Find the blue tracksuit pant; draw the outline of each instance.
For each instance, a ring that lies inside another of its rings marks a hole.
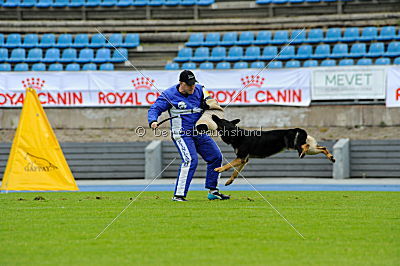
[[[206,189],[216,189],[218,184],[218,180],[220,176],[220,173],[214,171],[214,169],[221,166],[222,162],[222,155],[220,149],[211,137],[206,134],[201,134],[194,136],[173,136],[173,140],[182,158],[182,162],[179,170],[174,193],[177,196],[186,196],[187,193],[198,163],[198,159],[197,152],[207,163],[207,171],[205,185]]]

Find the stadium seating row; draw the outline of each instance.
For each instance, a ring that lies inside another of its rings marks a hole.
[[[17,33],[10,34],[6,37],[0,33],[0,47],[11,48],[21,47],[26,48],[40,47],[41,48],[57,47],[61,48],[72,47],[79,48],[90,47],[94,48],[107,47],[120,47],[133,48],[140,45],[140,39],[139,34],[134,33],[126,34],[125,37],[119,33],[115,33],[110,35],[97,33],[91,36],[85,33],[73,35],[69,34],[60,34],[57,39],[56,34],[43,34],[40,39],[39,34],[27,34],[23,36]],[[108,41],[104,38],[108,38]]]
[[[85,63],[82,67],[76,63],[67,64],[64,69],[63,65],[59,63],[51,64],[47,67],[45,63],[39,63],[33,64],[30,69],[28,63],[20,63],[15,65],[13,69],[11,65],[7,63],[2,63],[4,64],[0,64],[0,71],[31,71],[64,71],[62,70],[69,71],[81,71],[79,70],[88,71],[92,71],[99,70],[110,71],[114,70],[114,65],[111,63],[102,63],[99,67],[93,63]]]
[[[178,56],[173,60],[177,62],[184,62],[191,61],[196,62],[211,61],[215,62],[220,61],[238,61],[242,60],[246,61],[265,60],[271,60],[276,57],[281,60],[300,59],[348,58],[377,57],[384,56],[393,57],[400,56],[400,42],[395,41],[388,44],[385,51],[385,44],[381,42],[371,43],[368,50],[366,43],[354,43],[349,50],[349,45],[340,43],[334,45],[332,50],[330,44],[321,44],[317,46],[313,53],[313,47],[310,45],[303,45],[299,46],[296,53],[295,46],[290,45],[281,47],[279,56],[277,46],[266,46],[261,53],[261,47],[255,46],[250,46],[245,50],[240,46],[234,46],[229,48],[228,53],[226,47],[215,47],[211,50],[207,47],[198,47],[193,54],[192,49],[187,47],[180,50],[179,49]]]
[[[339,2],[339,1],[343,2],[354,1],[352,0],[256,0],[256,3],[261,5],[266,4],[277,4],[296,3],[311,3],[328,2]]]
[[[310,67],[327,66],[325,67],[340,65],[338,66],[367,65],[387,65],[391,64],[391,60],[388,58],[377,58],[374,63],[373,60],[369,58],[360,59],[355,63],[354,59],[341,59],[338,63],[333,59],[329,59],[323,60],[320,65],[317,60],[312,60],[312,59],[304,61],[303,64],[300,61],[296,60],[287,61],[285,64],[281,61],[273,61],[269,63],[268,68],[282,68],[284,67],[289,68],[306,67]],[[260,61],[256,61],[250,64],[247,62],[235,62],[232,67],[230,62],[220,62],[215,65],[215,69],[235,69],[256,68],[263,68],[266,66],[266,62]],[[196,63],[192,62],[188,62],[184,63],[180,67],[178,63],[174,62],[172,63],[168,63],[165,67],[166,70],[191,69],[196,69],[197,67]],[[199,65],[198,69],[214,69],[214,64],[210,62],[204,62]],[[400,57],[398,57],[393,60],[393,64],[400,65]]]
[[[116,6],[120,7],[137,6],[176,6],[180,5],[185,6],[194,6],[192,5],[207,6],[213,4],[216,0],[4,0],[0,0],[0,6],[7,7],[36,7],[40,8],[57,7],[99,7],[97,6],[106,7],[111,7]]]
[[[82,63],[93,62],[97,63],[112,62],[122,62],[127,61],[128,55],[128,50],[125,48],[118,48],[118,50],[103,48],[97,49],[85,48],[79,51],[79,56],[76,48],[69,48],[62,50],[62,54],[60,49],[56,48],[51,48],[46,51],[44,57],[42,48],[33,48],[29,50],[26,57],[26,52],[24,48],[16,48],[12,50],[9,57],[7,48],[0,48],[0,62],[43,62],[47,63],[60,62],[75,62]]]
[[[290,42],[294,44],[305,43],[319,43],[323,42],[327,43],[338,42],[375,41],[400,40],[400,30],[396,33],[397,30],[395,26],[386,26],[381,28],[375,27],[366,27],[362,28],[354,27],[345,28],[343,32],[341,28],[330,28],[325,31],[322,29],[311,29],[307,32],[306,30],[296,30],[290,31],[284,30],[276,31],[274,34],[270,31],[261,31],[256,35],[253,31],[248,31],[240,33],[236,32],[228,32],[223,34],[221,39],[221,34],[217,32],[207,34],[205,37],[203,33],[195,33],[191,34],[188,41],[184,44],[189,47],[206,46],[221,46],[244,45],[284,44]]]

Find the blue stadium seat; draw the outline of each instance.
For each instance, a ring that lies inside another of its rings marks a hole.
[[[281,31],[276,31],[272,40],[271,41],[272,44],[283,44],[287,43],[289,38],[288,37],[288,31],[284,30],[279,30]]]
[[[0,48],[0,62],[6,62],[8,58],[8,49],[6,48]]]
[[[207,61],[209,57],[209,48],[207,47],[200,47],[195,50],[194,55],[191,59],[192,61],[197,62]]]
[[[4,34],[0,33],[0,47],[4,46]]]
[[[29,68],[28,64],[24,63],[19,63],[14,66],[14,71],[29,71]]]
[[[342,59],[340,60],[338,65],[341,66],[350,66],[354,65],[354,60],[352,59]]]
[[[330,46],[327,44],[321,44],[316,47],[316,48],[313,55],[312,54],[311,58],[318,59],[326,58],[330,56]]]
[[[87,48],[80,50],[79,55],[79,57],[74,61],[80,63],[84,63],[93,62],[94,60],[94,50],[90,48]]]
[[[91,40],[89,44],[89,47],[96,48],[105,47],[106,45],[106,40],[104,36],[102,34],[98,33],[93,35],[92,34]]]
[[[265,66],[265,62],[261,61],[256,61],[252,63],[251,64],[250,68],[254,68],[263,69]]]
[[[118,0],[117,4],[115,4],[119,7],[124,7],[133,6],[134,2],[134,0]]]
[[[271,40],[272,34],[270,31],[261,31],[259,32],[258,32],[257,36],[253,43],[253,44],[258,45],[264,45],[269,44]]]
[[[0,71],[11,71],[11,65],[8,63],[4,63],[0,64]]]
[[[304,2],[309,3],[317,3],[322,1],[320,0],[307,0]]]
[[[25,61],[25,49],[21,48],[16,48],[14,49],[13,49],[9,58],[7,61],[10,62],[21,62]]]
[[[256,0],[256,4],[268,4],[272,3],[272,0]]]
[[[298,48],[297,53],[294,57],[294,58],[299,59],[307,59],[311,57],[312,55],[312,46],[310,45],[302,45]]]
[[[266,46],[263,50],[263,52],[261,56],[260,55],[260,60],[271,60],[277,56],[278,52],[278,50],[276,46]]]
[[[5,2],[4,0],[3,7],[15,7],[19,6],[20,2],[20,0],[6,0]]]
[[[46,71],[46,65],[43,63],[35,63],[37,64],[33,64],[31,68],[32,71]]]
[[[400,56],[400,42],[394,41],[396,42],[390,42],[387,49],[387,52],[384,53],[384,56],[395,57]]]
[[[306,1],[304,0],[289,0],[289,3],[303,3]]]
[[[56,64],[52,64],[48,67],[48,71],[63,71],[63,65],[59,63],[54,63]]]
[[[185,47],[187,48],[183,48],[178,51],[178,56],[174,58],[174,61],[179,62],[181,62],[190,61],[192,57],[192,48],[191,48]]]
[[[378,58],[377,60],[376,58],[375,65],[390,65],[391,61],[389,58]]]
[[[38,47],[43,48],[47,48],[56,46],[56,38],[54,34],[44,34],[41,39],[39,45],[38,43]]]
[[[396,57],[398,58],[394,59],[393,64],[400,65],[400,57]]]
[[[359,28],[357,27],[348,27],[350,28],[346,28],[343,34],[343,36],[340,40],[343,42],[353,42],[357,40],[358,40],[359,36]]]
[[[295,57],[295,47],[291,45],[287,46],[282,47],[280,53],[278,57],[279,60],[287,60],[291,59]]]
[[[234,46],[229,49],[228,56],[226,58],[227,61],[240,61],[243,56],[243,48],[241,47]]]
[[[260,56],[260,47],[256,47],[252,46],[254,47],[248,47],[246,50],[245,54],[242,58],[242,60],[249,61],[251,61],[258,60]]]
[[[60,8],[68,6],[69,2],[69,0],[54,0],[53,5],[52,3],[52,7],[60,7]]]
[[[348,56],[353,58],[357,58],[362,57],[366,55],[366,44],[364,43],[356,43],[352,45],[350,52]]]
[[[224,47],[214,47],[211,52],[211,55],[208,60],[214,62],[221,61],[225,59],[226,55],[226,48]]]
[[[42,61],[43,55],[42,49],[40,48],[33,48],[28,51],[28,55],[25,61],[28,62],[38,62]]]
[[[206,36],[205,40],[203,44],[205,46],[215,46],[219,44],[220,38],[220,34],[218,33],[208,33]]]
[[[59,61],[60,57],[60,50],[57,48],[51,48],[51,49],[46,50],[45,57],[41,60],[46,63],[51,63]]]
[[[303,66],[304,67],[317,67],[318,65],[318,61],[316,60],[312,60],[311,59],[304,61]]]
[[[336,61],[332,59],[326,59],[322,61],[320,65],[320,66],[327,67],[336,66]]]
[[[254,33],[250,31],[246,31],[248,32],[242,32],[239,37],[238,41],[236,41],[235,45],[251,45],[253,43],[254,39]]]
[[[361,36],[359,38],[360,41],[371,41],[376,39],[378,35],[378,31],[376,27],[367,27],[363,28]]]
[[[117,4],[117,0],[103,0],[100,4],[100,6],[105,7],[111,7],[116,5]]]
[[[66,66],[65,70],[68,71],[80,71],[80,65],[76,63],[72,63],[67,65]]]
[[[72,0],[68,3],[68,7],[81,7],[85,5],[85,0]]]
[[[148,0],[148,5],[151,6],[160,6],[164,4],[164,1],[162,0]]]
[[[335,44],[332,50],[332,52],[330,56],[332,58],[340,58],[347,57],[348,55],[348,46],[347,44],[343,44],[339,43],[340,44]]]
[[[222,39],[219,44],[223,46],[231,46],[235,44],[237,40],[237,32],[228,32],[223,35]]]
[[[300,61],[296,60],[291,60],[293,61],[287,61],[285,65],[286,68],[297,68],[301,67]]]
[[[169,6],[177,6],[180,2],[180,0],[164,0],[164,5]]]
[[[398,33],[395,38],[396,40],[400,40],[400,30],[399,28]]]
[[[200,64],[199,69],[208,70],[213,69],[214,67],[213,63],[208,62],[204,62]]]
[[[9,48],[13,48],[20,47],[21,45],[21,35],[17,33],[15,34],[9,34],[7,37],[7,39],[4,45],[4,47]]]
[[[97,65],[93,63],[87,63],[83,65],[82,68],[83,71],[96,71],[97,69]]]
[[[96,7],[100,6],[101,2],[101,0],[86,0],[85,5],[87,7]]]
[[[196,5],[203,6],[208,6],[216,2],[214,1],[216,0],[196,0]]]
[[[32,7],[36,5],[36,0],[21,0],[21,1],[19,5],[21,7]]]
[[[110,49],[106,48],[101,48],[96,51],[96,55],[94,59],[92,61],[97,63],[101,63],[110,62],[111,60],[111,53]]]
[[[128,33],[130,34],[126,34],[124,41],[122,45],[122,47],[129,48],[134,48],[139,46],[140,44],[140,38],[139,34],[135,33]]]
[[[89,43],[89,38],[88,34],[84,33],[82,34],[77,34],[75,37],[74,41],[72,45],[72,47],[76,48],[80,48],[87,47]]]
[[[341,38],[341,29],[339,28],[329,28],[326,33],[326,38],[325,36],[324,42],[330,43],[333,42],[338,42]]]
[[[22,44],[21,43],[21,47],[26,48],[32,48],[38,46],[38,39],[39,39],[37,34],[27,34],[24,36],[24,40]]]
[[[192,62],[186,62],[182,64],[181,69],[185,69],[190,70],[196,69],[196,64]]]
[[[273,61],[269,63],[268,68],[274,68],[272,69],[281,68],[283,67],[283,63],[280,61]]]
[[[324,38],[324,34],[322,29],[311,29],[308,33],[308,38],[307,36],[306,42],[311,43],[316,43],[323,42]]]
[[[106,45],[106,47],[121,47],[123,43],[123,38],[122,34],[118,33],[113,33],[115,34],[111,34]]]
[[[396,35],[396,28],[393,26],[384,26],[386,27],[382,27],[379,36],[378,35],[377,40],[390,40],[395,39]]]
[[[216,69],[231,69],[231,66],[229,62],[219,62],[218,64],[217,62]]]
[[[365,55],[368,57],[378,57],[383,55],[384,53],[384,43],[380,42],[376,42],[378,43],[372,43],[369,48],[368,53]]]
[[[70,34],[61,34],[58,38],[58,40],[56,46],[57,47],[62,48],[71,47],[72,43],[72,35]]]
[[[372,59],[368,58],[362,58],[364,59],[359,59],[357,63],[357,65],[372,65]]]
[[[284,4],[288,2],[290,0],[272,0],[272,3],[275,4]]]
[[[306,31],[302,29],[296,29],[298,30],[294,30],[291,32],[291,36],[290,38],[291,44],[297,44],[305,42],[306,38]]]
[[[148,2],[148,0],[134,0],[133,2],[133,6],[146,6]]]
[[[110,61],[113,62],[124,62],[128,60],[128,50],[125,48],[118,48],[118,50],[116,50],[114,49],[113,55]]]
[[[180,5],[187,6],[191,6],[196,4],[196,0],[181,0]]]
[[[203,45],[204,41],[204,35],[201,33],[194,33],[190,35],[188,42],[185,43],[185,46],[191,47],[195,47]]]
[[[62,53],[62,57],[59,60],[59,62],[64,62],[68,63],[71,62],[75,62],[77,57],[77,52],[75,48],[66,48],[68,49],[64,49]]]
[[[246,62],[235,62],[233,66],[233,69],[244,69],[248,68],[248,63]]]
[[[179,64],[174,62],[170,62],[172,63],[167,63],[165,67],[165,70],[179,70]]]

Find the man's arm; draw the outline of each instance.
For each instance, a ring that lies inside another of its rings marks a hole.
[[[153,105],[152,105],[148,111],[148,122],[150,127],[152,128],[156,128],[157,126],[157,121],[159,116],[165,111],[171,108],[171,105],[165,96],[163,92],[157,99]],[[156,122],[155,123],[155,124],[152,123]]]

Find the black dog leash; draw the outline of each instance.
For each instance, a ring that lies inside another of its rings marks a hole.
[[[174,117],[170,117],[159,122],[158,125],[159,126],[165,122],[171,120],[175,118],[178,118],[180,116],[172,116]]]

